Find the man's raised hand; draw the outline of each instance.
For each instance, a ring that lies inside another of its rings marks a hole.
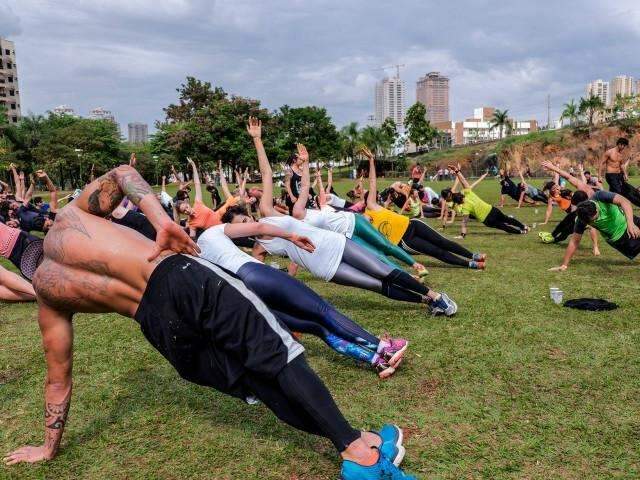
[[[360,150],[361,153],[370,160],[370,161],[375,159],[375,157],[371,151],[365,146],[362,146],[362,147]]]
[[[309,156],[308,152],[306,148],[303,144],[298,143],[297,146],[297,150],[298,158],[304,162],[308,162],[309,160]]]
[[[258,119],[254,117],[250,116],[247,127],[247,131],[253,139],[257,139],[261,138],[261,132],[262,122]]]
[[[200,248],[196,244],[182,228],[173,222],[167,221],[157,230],[156,241],[152,254],[148,257],[148,261],[152,261],[158,257],[162,252],[167,251],[197,256],[200,252]]]

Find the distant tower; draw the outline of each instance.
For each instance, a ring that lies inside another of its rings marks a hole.
[[[134,144],[142,144],[147,143],[148,139],[148,126],[146,123],[134,122],[128,124],[128,133],[129,143]]]
[[[599,79],[592,82],[587,85],[586,92],[587,96],[597,96],[602,100],[605,105],[609,105],[609,82],[606,82],[601,79]]]
[[[430,72],[418,80],[416,88],[416,100],[424,105],[427,111],[427,119],[433,124],[450,121],[449,104],[449,78],[440,74],[439,72]]]
[[[20,93],[18,83],[18,76],[16,62],[15,47],[14,43],[1,37],[0,40],[0,103],[6,107],[8,120],[13,123],[17,123],[21,116],[21,112]]]
[[[376,84],[375,89],[375,125],[380,126],[388,118],[393,119],[398,129],[402,130],[404,126],[406,87],[405,82],[397,76],[390,78],[385,78]]]
[[[610,99],[610,103],[613,104],[617,95],[621,95],[623,97],[630,96],[634,94],[634,77],[622,75],[618,76],[611,80],[610,85],[610,90],[609,95]]]

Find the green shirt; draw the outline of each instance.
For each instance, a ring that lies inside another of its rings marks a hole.
[[[627,221],[623,211],[619,206],[613,203],[615,195],[611,192],[603,191],[599,191],[589,199],[596,203],[598,214],[597,218],[588,223],[602,233],[606,240],[610,243],[617,241],[624,235],[627,230]],[[573,232],[580,234],[584,233],[586,227],[585,223],[578,219]]]
[[[472,216],[482,223],[492,210],[492,206],[484,201],[479,197],[470,189],[466,187],[462,192],[464,195],[464,201],[458,208],[458,212],[464,215]]]

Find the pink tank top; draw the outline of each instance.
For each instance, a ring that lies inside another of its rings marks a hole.
[[[0,223],[0,255],[5,258],[9,258],[13,250],[17,240],[20,233],[19,229],[7,226],[3,223]]]

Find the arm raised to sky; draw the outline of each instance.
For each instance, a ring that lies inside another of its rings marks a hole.
[[[263,193],[260,202],[260,212],[262,216],[280,216],[281,214],[274,209],[273,202],[273,173],[261,139],[261,121],[254,117],[249,117],[247,131],[253,140],[257,154],[260,171],[262,178]]]

